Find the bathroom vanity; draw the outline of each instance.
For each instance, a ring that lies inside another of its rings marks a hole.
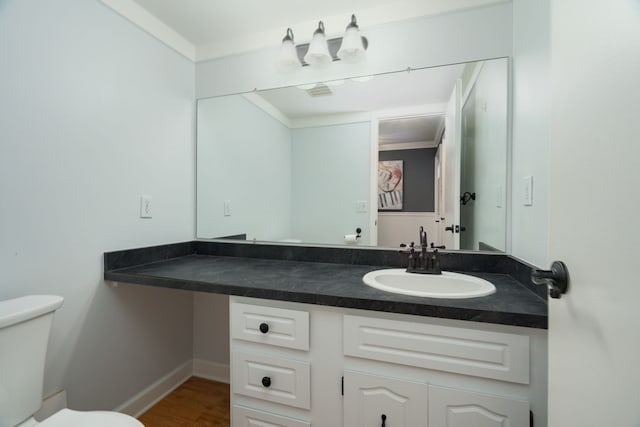
[[[394,251],[222,243],[197,241],[104,254],[106,280],[230,295],[231,402],[234,426],[271,425],[284,426],[371,425],[408,426],[529,425],[531,412],[541,426],[546,422],[546,347],[547,305],[543,290],[527,283],[531,267],[502,254],[441,254],[442,270],[463,272],[490,281],[496,288],[494,295],[465,299],[435,299],[388,293],[363,284],[362,276],[381,267],[400,267],[406,258]]]
[[[543,331],[524,328],[347,309],[238,297],[230,297],[232,404],[234,426],[271,425],[296,427],[333,425],[358,426],[390,425],[412,427],[424,426],[529,425],[530,407],[542,406],[546,397],[546,373],[538,370],[546,365],[546,337]]]

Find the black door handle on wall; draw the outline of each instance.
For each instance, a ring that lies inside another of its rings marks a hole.
[[[568,290],[569,278],[568,272],[565,264],[560,261],[554,261],[551,266],[551,270],[540,270],[536,269],[532,271],[531,276],[532,282],[538,285],[546,285],[549,289],[549,296],[552,298],[557,299]]]

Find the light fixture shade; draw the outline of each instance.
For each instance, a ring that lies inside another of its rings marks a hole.
[[[311,41],[307,52],[304,58],[304,61],[313,67],[321,67],[326,66],[332,62],[332,58],[329,51],[327,41],[324,30],[324,25],[322,21],[320,21]]]
[[[363,60],[366,52],[362,37],[358,28],[355,15],[352,15],[351,22],[347,27],[340,48],[337,53],[338,58],[347,63],[355,63]]]
[[[288,28],[286,36],[283,39],[280,51],[276,63],[277,68],[281,71],[286,72],[291,72],[299,69],[302,65],[299,60],[294,42],[292,29]]]

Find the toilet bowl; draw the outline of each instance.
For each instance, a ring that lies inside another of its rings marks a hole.
[[[62,306],[63,298],[49,295],[33,295],[0,302],[0,362],[0,400],[0,426],[5,427],[144,427],[144,425],[134,418],[121,413],[104,411],[92,411],[82,412],[64,409],[38,423],[32,416],[40,407],[42,402],[45,359],[49,333],[55,310]]]
[[[76,411],[68,409],[63,409],[39,423],[32,418],[28,421],[15,427],[145,427],[142,423],[135,419],[127,415],[115,412],[103,411]]]
[[[85,411],[81,412],[68,409],[63,409],[41,422],[36,422],[33,418],[25,423],[19,425],[16,427],[144,427],[142,423],[130,416],[115,412],[103,411]]]

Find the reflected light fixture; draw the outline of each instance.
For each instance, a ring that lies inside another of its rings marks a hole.
[[[288,27],[286,35],[283,39],[279,55],[277,61],[277,66],[280,71],[287,72],[291,72],[301,68],[302,65],[298,57],[294,41],[293,31]]]
[[[323,22],[319,21],[318,27],[315,31],[307,52],[304,57],[304,61],[313,67],[324,67],[333,61],[331,55],[330,55]]]
[[[356,17],[353,13],[343,37],[330,39],[326,38],[324,22],[320,21],[309,44],[295,45],[292,29],[288,28],[281,47],[277,62],[277,66],[280,71],[288,72],[297,70],[302,66],[310,66],[314,68],[320,68],[327,67],[331,62],[341,60],[347,63],[356,63],[362,61],[365,57],[365,53],[368,46],[368,40],[361,35],[357,22]]]

